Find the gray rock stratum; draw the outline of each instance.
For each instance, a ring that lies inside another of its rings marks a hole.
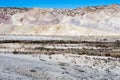
[[[97,36],[120,36],[120,5],[111,5],[107,6],[103,6],[89,7],[73,9],[50,9],[32,8],[0,8],[0,34],[3,35],[14,35],[12,34],[19,35],[61,35],[65,36],[66,35],[79,36],[81,35],[88,36],[92,35]]]

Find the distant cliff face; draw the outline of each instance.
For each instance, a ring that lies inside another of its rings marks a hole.
[[[22,35],[75,35],[83,35],[87,36],[90,35],[99,35],[103,36],[111,35],[109,36],[116,35],[120,36],[120,5],[110,5],[108,6],[89,7],[74,9],[49,9],[31,8],[0,8],[0,34],[11,35],[9,34]]]

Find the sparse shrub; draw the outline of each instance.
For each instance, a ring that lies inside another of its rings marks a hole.
[[[48,53],[51,55],[56,54],[53,52]]]
[[[84,70],[78,69],[79,72],[86,72]]]
[[[36,70],[32,69],[28,71],[32,72],[38,72]]]
[[[52,59],[51,55],[49,55],[49,59]]]
[[[19,54],[19,51],[18,53],[15,49],[13,52],[13,54]]]
[[[110,53],[105,53],[105,56],[110,56]]]
[[[78,68],[73,68],[76,70],[80,72],[85,72],[85,71]]]
[[[60,62],[59,65],[61,66],[65,66],[65,63]]]
[[[62,67],[60,68],[66,70],[66,68],[64,67]]]
[[[69,74],[69,72],[67,71],[63,72],[66,74]]]

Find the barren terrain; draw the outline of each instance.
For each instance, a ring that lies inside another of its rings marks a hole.
[[[120,80],[120,5],[112,4],[114,5],[102,6],[96,6],[80,8],[72,9],[56,9],[28,8],[3,7],[0,8],[0,80]]]

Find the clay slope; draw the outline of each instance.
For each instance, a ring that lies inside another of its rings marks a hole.
[[[114,35],[120,36],[120,5],[108,5],[110,6],[105,6],[89,7],[73,9],[49,9],[31,8],[0,8],[0,34],[3,35],[9,35],[13,34],[18,35],[65,35],[74,35],[72,36],[78,35],[76,36],[83,35],[87,36],[91,35],[98,36],[96,35],[109,36]]]

